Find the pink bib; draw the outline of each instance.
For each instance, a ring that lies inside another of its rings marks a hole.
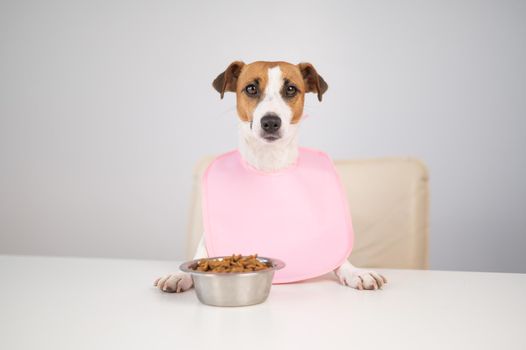
[[[211,163],[203,178],[203,215],[206,247],[209,257],[228,255],[235,253],[248,254],[257,253],[261,256],[279,259],[285,261],[286,267],[276,272],[272,283],[285,283],[303,280],[322,275],[338,267],[346,260],[352,249],[353,233],[349,211],[344,191],[332,162],[326,154],[315,150],[300,148],[297,164],[289,168],[271,173],[265,173],[258,171],[246,164],[238,151],[233,151],[220,156]]]

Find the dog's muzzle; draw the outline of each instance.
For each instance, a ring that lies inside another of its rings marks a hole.
[[[261,119],[261,128],[263,132],[261,136],[268,141],[273,141],[278,139],[281,137],[279,132],[281,125],[281,118],[273,113],[266,113]]]

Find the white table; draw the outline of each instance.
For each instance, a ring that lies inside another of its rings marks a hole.
[[[338,285],[332,275],[303,283],[273,286],[268,300],[260,305],[237,308],[222,308],[207,306],[199,303],[193,290],[182,294],[164,294],[151,285],[155,277],[176,270],[178,262],[162,261],[0,256],[0,349],[241,349],[356,349],[360,348],[421,349],[526,349],[526,274],[516,274],[397,270],[382,270],[391,282],[382,291],[358,291]]]

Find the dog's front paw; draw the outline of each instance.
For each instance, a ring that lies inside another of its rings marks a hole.
[[[348,286],[356,289],[363,290],[374,290],[381,289],[387,281],[385,277],[373,271],[358,269],[351,265],[344,264],[334,271],[339,280],[342,285]]]
[[[159,278],[155,280],[154,285],[162,291],[170,293],[178,293],[186,291],[193,287],[193,281],[190,275],[186,273],[180,272],[176,273],[172,274]]]

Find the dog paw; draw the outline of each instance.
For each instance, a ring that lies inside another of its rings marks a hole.
[[[190,275],[186,273],[180,272],[161,277],[155,280],[154,285],[156,287],[160,290],[164,292],[173,293],[177,293],[184,292],[190,289],[193,285],[193,281]]]
[[[338,278],[339,282],[343,285],[351,287],[356,289],[363,290],[374,290],[381,289],[383,285],[387,283],[387,279],[383,276],[373,271],[365,270],[354,268],[348,268],[343,266],[335,270],[335,273]]]

